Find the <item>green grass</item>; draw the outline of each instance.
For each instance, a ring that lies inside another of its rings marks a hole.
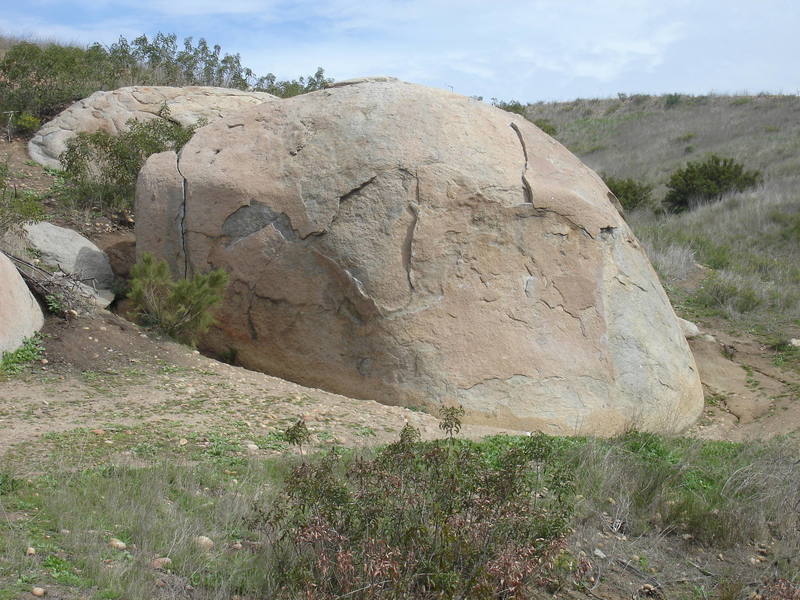
[[[15,350],[10,352],[4,352],[0,358],[0,380],[7,377],[19,374],[24,369],[33,362],[41,359],[44,355],[44,349],[40,335],[35,335],[24,340],[21,346]]]

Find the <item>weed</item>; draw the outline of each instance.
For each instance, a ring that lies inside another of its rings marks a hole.
[[[4,352],[0,358],[0,379],[13,375],[19,374],[28,365],[33,362],[41,359],[44,355],[44,349],[41,336],[37,334],[24,340],[19,348],[10,352]]]

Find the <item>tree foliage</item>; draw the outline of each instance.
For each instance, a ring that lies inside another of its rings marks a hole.
[[[283,97],[291,96],[319,89],[331,81],[320,67],[314,75],[280,82],[272,72],[262,77],[242,64],[240,54],[224,53],[218,44],[211,45],[202,37],[195,43],[192,37],[186,37],[180,46],[176,35],[159,33],[151,37],[143,35],[129,41],[124,37],[107,47],[97,43],[86,48],[54,44],[42,45],[23,41],[11,46],[0,61],[0,108],[5,111],[28,112],[37,117],[50,118],[71,103],[99,90],[108,90],[131,85],[212,86],[261,90]]]

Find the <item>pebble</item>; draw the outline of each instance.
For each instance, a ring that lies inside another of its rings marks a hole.
[[[598,548],[596,548],[593,553],[595,556],[601,559],[606,559],[607,557],[605,553],[601,550]]]
[[[26,555],[28,556],[32,556],[36,555],[36,551],[35,548],[31,547],[28,547],[26,550]]]
[[[214,545],[214,543],[209,537],[201,535],[194,538],[195,543],[198,548],[204,551],[208,551],[212,549]]]
[[[188,440],[184,438],[182,438],[178,441],[178,445],[181,446],[188,444]]]
[[[232,543],[230,546],[231,549],[236,550],[241,550],[243,546],[239,541]]]
[[[37,597],[41,597],[45,596],[47,592],[44,588],[38,587],[33,587],[31,591],[32,595],[36,596]]]
[[[173,563],[169,557],[158,557],[151,562],[151,566],[155,569],[163,569],[170,566]]]
[[[111,538],[108,543],[108,545],[112,548],[119,550],[124,550],[128,547],[127,546],[124,542],[116,538]]]

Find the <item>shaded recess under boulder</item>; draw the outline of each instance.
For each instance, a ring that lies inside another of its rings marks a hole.
[[[211,122],[244,109],[279,98],[264,92],[252,92],[226,88],[197,86],[181,87],[157,86],[133,86],[110,91],[99,91],[67,108],[41,128],[28,143],[30,157],[43,166],[60,169],[59,157],[67,149],[67,142],[81,132],[90,133],[101,130],[116,134],[127,129],[127,122],[131,119],[144,121],[161,118],[163,107],[168,108],[170,120],[185,126],[194,125],[202,119]]]
[[[562,146],[525,119],[472,99],[394,80],[355,83],[259,106],[201,129],[181,151],[152,155],[139,175],[136,203],[137,253],[149,251],[165,258],[179,276],[224,267],[232,276],[218,325],[204,340],[205,347],[221,352],[234,348],[243,366],[354,397],[432,409],[441,404],[462,403],[469,421],[551,433],[615,433],[631,428],[672,432],[690,425],[702,411],[702,391],[694,361],[668,300],[639,243],[612,204],[612,196],[599,177]]]

